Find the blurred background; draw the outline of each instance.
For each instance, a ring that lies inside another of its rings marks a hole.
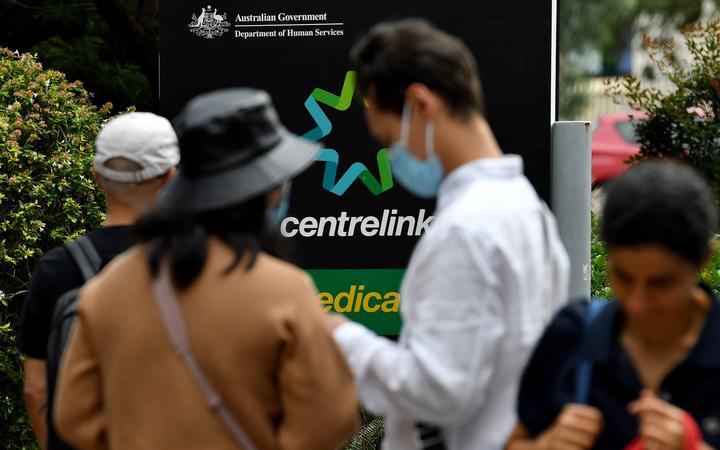
[[[669,91],[673,84],[657,69],[646,49],[647,38],[656,39],[663,44],[674,43],[674,58],[681,62],[689,57],[681,31],[692,24],[710,21],[719,17],[720,0],[558,0],[559,91],[558,110],[560,120],[592,120],[594,130],[593,177],[597,186],[623,170],[628,156],[638,152],[639,146],[627,113],[632,112],[625,98],[608,92],[608,83],[620,76],[632,75],[645,86]],[[69,80],[81,80],[98,106],[111,101],[115,113],[133,105],[139,110],[157,110],[158,0],[3,0],[0,4],[0,45],[21,52],[36,53],[45,67],[63,71]]]
[[[157,112],[159,0],[0,0],[0,247],[0,370],[0,447],[12,450],[38,449],[22,401],[22,357],[15,348],[14,324],[35,262],[42,252],[99,225],[102,219],[101,195],[90,178],[94,137],[106,118],[132,108]],[[720,202],[720,21],[720,0],[558,0],[558,111],[560,120],[591,120],[593,129],[592,164],[595,203],[602,204],[602,184],[618,175],[634,160],[655,157],[678,159],[697,168],[712,186]],[[592,253],[592,296],[609,298],[613,295],[607,281],[605,249],[597,234],[597,223],[593,218]],[[382,420],[369,417],[347,449],[375,449],[382,433]],[[720,251],[700,277],[720,294]]]

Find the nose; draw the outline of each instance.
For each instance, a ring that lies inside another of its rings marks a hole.
[[[653,304],[649,289],[642,283],[635,283],[629,290],[625,299],[625,308],[627,313],[634,315],[638,314],[641,315],[647,312]]]

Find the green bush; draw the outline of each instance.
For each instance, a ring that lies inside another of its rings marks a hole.
[[[645,114],[637,115],[636,132],[641,147],[639,154],[629,162],[660,157],[681,161],[696,168],[712,186],[718,198],[720,198],[720,22],[712,22],[706,25],[698,25],[686,28],[683,33],[684,39],[691,56],[690,61],[678,61],[673,43],[645,37],[644,46],[649,52],[656,67],[671,81],[673,88],[668,92],[663,92],[656,88],[643,86],[634,76],[626,77],[610,85],[610,93],[628,98],[630,107]]]
[[[360,429],[345,446],[343,450],[375,450],[380,448],[381,443],[384,432],[384,420],[380,417],[374,417],[361,410],[360,414],[362,425]]]
[[[103,219],[104,199],[94,183],[92,173],[92,159],[94,139],[102,123],[109,118],[110,103],[99,109],[90,103],[89,96],[80,82],[68,82],[62,73],[44,69],[34,56],[0,48],[0,390],[0,441],[5,449],[20,449],[35,448],[35,442],[24,410],[22,394],[21,356],[14,347],[14,329],[21,301],[27,288],[34,265],[43,252],[98,226]]]
[[[720,237],[716,236],[714,243],[715,250],[712,259],[700,274],[700,279],[708,285],[716,295],[720,295],[720,254],[717,250],[720,243]]]
[[[600,225],[599,220],[593,213],[591,219],[592,226],[591,241],[591,298],[612,298],[613,294],[608,282],[607,273],[607,254],[605,245],[599,238]]]
[[[599,221],[593,213],[592,220],[591,251],[591,294],[593,298],[612,298],[614,295],[608,281],[607,266],[607,251],[605,246],[599,237]],[[720,248],[720,234],[713,241],[714,251],[713,256],[707,266],[703,269],[699,275],[699,279],[708,285],[716,295],[720,295],[720,251],[716,250]]]

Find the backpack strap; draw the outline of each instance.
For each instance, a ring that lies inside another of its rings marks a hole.
[[[583,354],[579,362],[575,376],[575,386],[574,403],[581,404],[587,404],[588,399],[591,386],[593,366],[593,361]],[[590,332],[591,325],[600,314],[606,305],[605,301],[601,300],[590,300],[584,320],[581,344],[581,349],[586,345]]]
[[[102,266],[102,259],[89,238],[85,235],[63,244],[79,268],[85,281],[87,281],[96,275],[100,270]]]
[[[182,314],[170,277],[169,271],[166,265],[161,265],[160,272],[153,282],[154,299],[167,333],[177,354],[184,363],[204,395],[210,409],[220,420],[233,437],[237,443],[247,450],[256,450],[256,448],[240,424],[231,412],[198,364],[192,352]]]

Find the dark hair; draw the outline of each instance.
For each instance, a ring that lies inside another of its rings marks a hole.
[[[418,19],[408,19],[400,21],[382,23],[375,26],[355,44],[351,52],[351,62],[358,73],[358,87],[361,95],[365,96],[370,88],[374,89],[375,99],[381,109],[401,113],[405,100],[405,92],[408,86],[417,82],[422,83],[442,97],[447,103],[452,112],[462,117],[467,117],[474,113],[484,114],[482,90],[474,58],[466,46],[457,38],[435,28],[428,22]]]
[[[265,193],[248,201],[218,210],[196,213],[186,213],[165,209],[157,209],[142,217],[134,226],[134,233],[148,248],[148,263],[153,276],[157,275],[162,258],[168,257],[173,280],[176,286],[181,289],[188,287],[201,273],[206,261],[208,241],[211,235],[218,237],[235,251],[235,259],[224,273],[228,273],[237,267],[248,252],[250,257],[246,266],[248,270],[252,268],[261,249],[277,255],[277,248],[266,231],[265,218],[266,201]]]
[[[680,257],[695,264],[701,264],[708,254],[710,241],[717,227],[718,215],[716,200],[706,182],[692,169],[678,164],[657,160],[640,163],[613,181],[608,187],[601,228],[601,237],[609,247],[622,246],[660,245]]]

